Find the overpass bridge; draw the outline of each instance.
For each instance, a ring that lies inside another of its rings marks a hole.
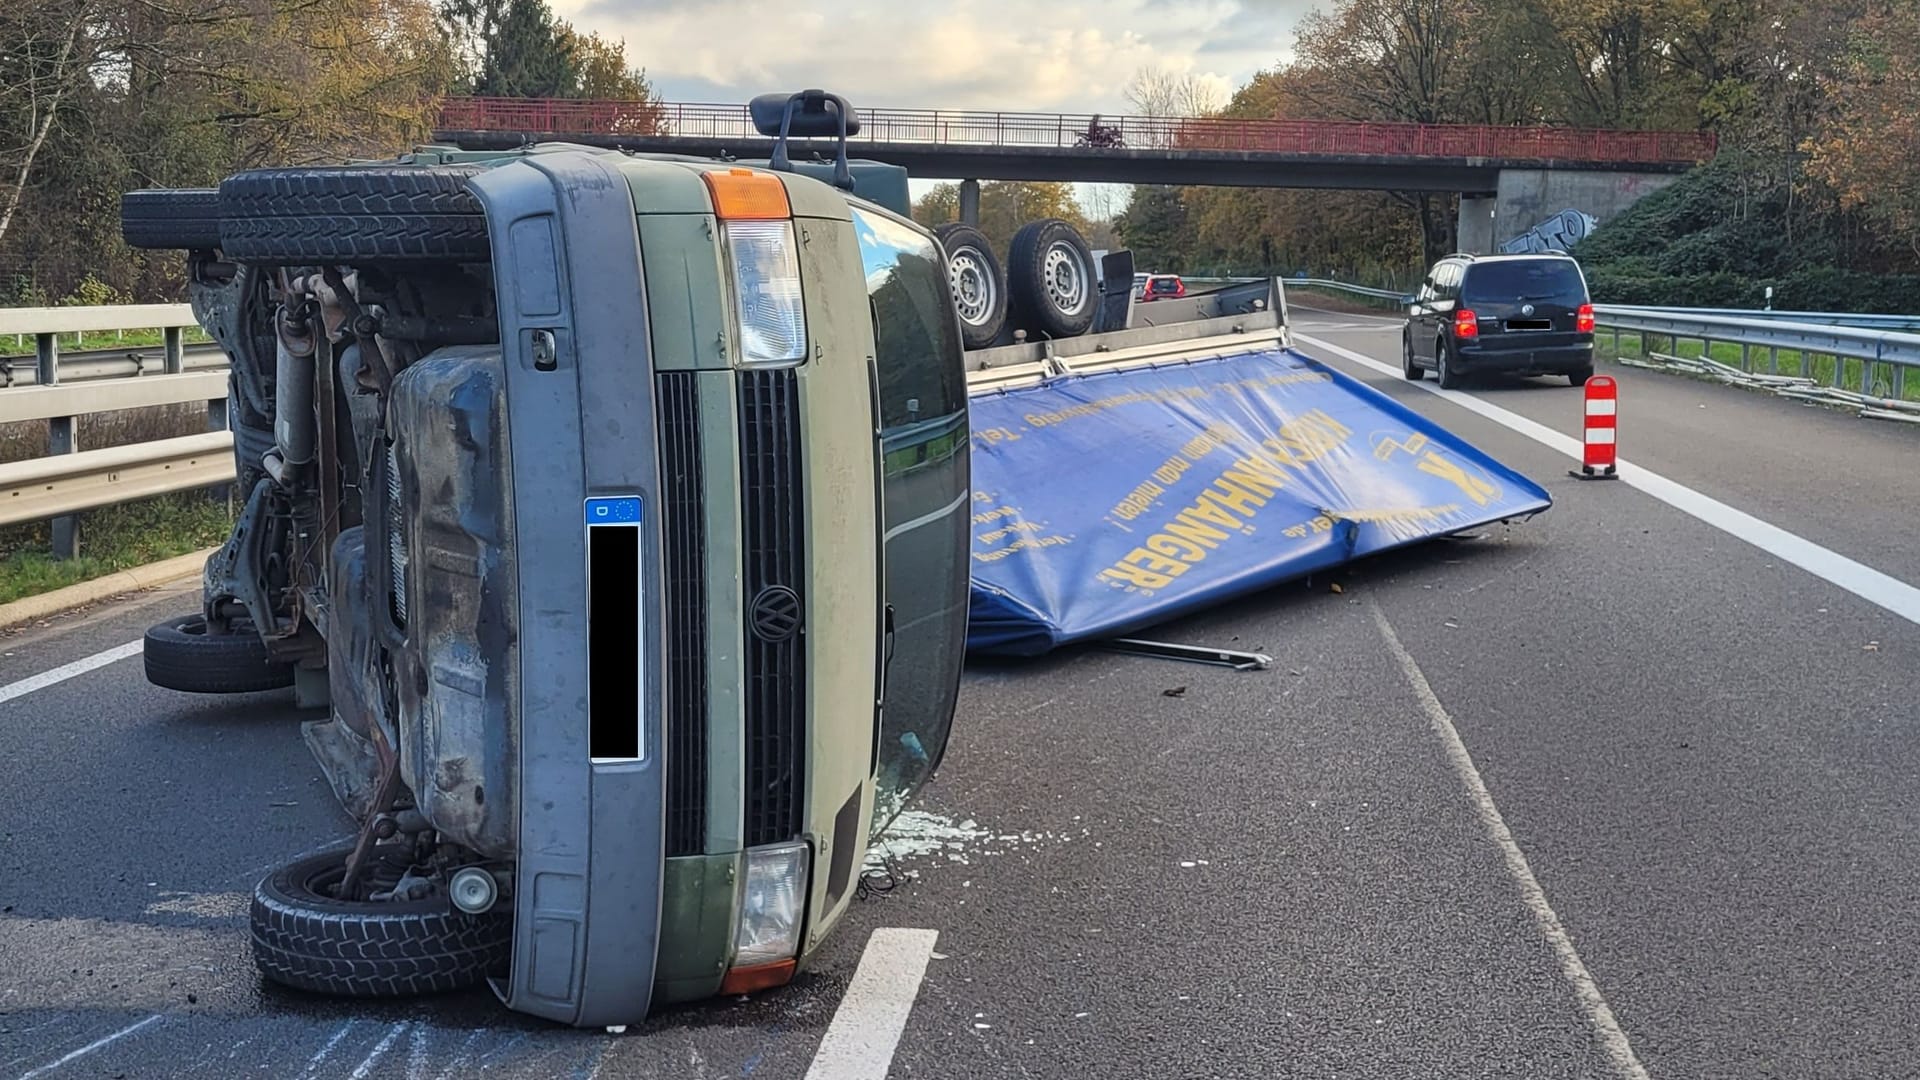
[[[916,177],[959,180],[966,206],[981,179],[1376,190],[1462,195],[1461,246],[1486,252],[1572,210],[1553,236],[1610,216],[1716,152],[1712,133],[1358,122],[884,109],[857,109],[862,130],[850,140],[858,156],[900,165]],[[555,140],[649,152],[766,157],[773,143],[757,132],[744,105],[466,97],[446,101],[435,134],[439,140],[479,149],[511,147],[532,140]],[[795,140],[795,157],[831,153],[827,142]]]

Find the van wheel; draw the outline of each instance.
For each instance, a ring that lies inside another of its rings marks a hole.
[[[1423,381],[1425,376],[1424,370],[1418,365],[1412,352],[1410,336],[1403,334],[1403,376],[1409,381]]]
[[[1010,317],[1016,327],[1032,332],[1039,331],[1055,339],[1086,334],[1093,322],[1097,298],[1097,276],[1090,247],[1070,224],[1060,219],[1046,219],[1023,226],[1012,238],[1007,269],[1009,285]]]
[[[470,986],[507,965],[512,939],[511,905],[499,905],[477,916],[458,912],[443,893],[416,900],[350,900],[333,897],[330,889],[343,878],[348,849],[342,848],[296,861],[268,875],[257,885],[250,909],[252,945],[257,969],[268,980],[304,991],[347,997],[386,997],[443,992]],[[409,869],[411,844],[376,846],[369,870],[374,882],[391,889]]]
[[[277,265],[293,265],[418,260],[485,261],[491,258],[486,221],[476,197],[464,187],[466,180],[484,170],[478,167],[438,168],[403,166],[262,169],[241,172],[224,180],[220,188],[221,251],[235,261]]]
[[[1457,389],[1463,381],[1451,362],[1452,349],[1446,339],[1440,339],[1436,346],[1436,378],[1440,387],[1447,389]]]
[[[214,250],[221,244],[218,189],[147,189],[127,192],[121,196],[121,225],[123,238],[130,247],[148,249]]]
[[[935,230],[948,259],[948,276],[954,304],[960,321],[965,349],[988,348],[999,336],[1006,321],[1007,297],[1004,273],[986,237],[974,226],[952,222]]]
[[[237,623],[230,633],[212,631],[203,615],[177,617],[149,628],[143,640],[143,656],[146,678],[155,686],[183,692],[217,694],[258,692],[292,686],[294,679],[293,665],[276,660],[248,622]]]
[[[1591,366],[1578,371],[1570,372],[1567,377],[1572,387],[1583,387],[1592,377],[1595,371]]]

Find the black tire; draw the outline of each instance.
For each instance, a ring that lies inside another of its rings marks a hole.
[[[1055,338],[1083,335],[1092,325],[1099,298],[1097,286],[1098,274],[1089,245],[1068,222],[1058,219],[1045,219],[1024,225],[1012,238],[1007,266],[1009,318],[1017,328]]]
[[[1451,345],[1443,338],[1438,340],[1436,347],[1436,379],[1440,387],[1447,389],[1457,389],[1462,385],[1463,379],[1450,361],[1451,353]]]
[[[1007,317],[1007,289],[1005,273],[984,234],[971,225],[951,223],[937,227],[936,233],[948,259],[948,277],[954,305],[961,326],[964,348],[977,349],[991,346],[1001,334]]]
[[[258,635],[241,623],[232,633],[209,633],[204,615],[178,617],[151,627],[145,634],[143,650],[146,677],[151,684],[176,691],[215,694],[258,692],[292,686],[294,679],[293,666],[274,659]]]
[[[1583,387],[1594,374],[1594,370],[1591,366],[1577,371],[1569,373],[1567,377],[1571,386],[1576,387]]]
[[[458,912],[444,895],[411,901],[353,901],[336,899],[321,890],[344,873],[345,848],[301,859],[266,876],[256,888],[250,909],[252,946],[257,969],[268,980],[303,991],[353,998],[406,996],[444,992],[471,986],[506,966],[512,943],[511,905],[503,903],[478,916]],[[375,857],[405,865],[404,844],[375,848]]]
[[[218,189],[144,189],[124,193],[121,198],[121,224],[123,238],[130,247],[145,249],[215,250],[221,243]]]
[[[491,257],[485,219],[476,197],[464,187],[465,180],[483,170],[475,167],[439,168],[393,166],[252,170],[229,177],[220,187],[221,249],[230,259],[244,262],[293,265],[433,260],[468,262],[486,261]]]
[[[1424,370],[1418,364],[1412,353],[1410,336],[1403,333],[1403,377],[1410,381],[1422,381],[1425,376]]]

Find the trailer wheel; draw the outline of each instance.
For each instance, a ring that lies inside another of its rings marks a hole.
[[[444,893],[417,900],[342,900],[331,895],[330,888],[344,877],[347,848],[300,859],[268,875],[258,884],[251,906],[252,945],[257,969],[268,980],[300,990],[343,997],[388,997],[443,992],[471,986],[507,965],[512,939],[511,905],[499,905],[477,916],[457,911]],[[410,862],[409,844],[375,847],[371,871],[388,886],[397,883]]]
[[[1059,219],[1046,219],[1023,226],[1012,238],[1008,262],[1010,317],[1016,327],[1056,338],[1077,336],[1086,333],[1093,323],[1097,301],[1097,275],[1090,246],[1069,223]]]
[[[234,261],[276,265],[294,265],[429,260],[475,262],[491,258],[485,217],[475,196],[464,187],[466,179],[484,170],[476,167],[357,166],[250,170],[230,177],[220,185],[221,250]]]
[[[144,636],[143,655],[146,677],[152,685],[183,692],[217,694],[258,692],[292,686],[295,677],[292,665],[275,660],[259,636],[243,624],[230,633],[212,633],[203,614],[175,618],[151,627]]]
[[[950,223],[937,228],[936,233],[947,256],[949,281],[955,308],[961,324],[963,343],[968,350],[991,346],[1003,330],[1007,314],[1007,293],[1004,273],[986,237],[975,227],[960,223]]]
[[[143,189],[124,193],[121,198],[121,217],[122,235],[128,245],[135,248],[162,249],[214,250],[221,244],[218,189]]]

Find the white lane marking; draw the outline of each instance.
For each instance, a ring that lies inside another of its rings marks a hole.
[[[1450,764],[1466,788],[1477,817],[1500,852],[1525,904],[1556,956],[1582,1013],[1594,1029],[1615,1074],[1627,1080],[1650,1080],[1599,988],[1581,959],[1567,931],[1547,899],[1526,858],[1511,833],[1451,719],[1411,654],[1406,650],[1378,603],[1369,603],[1369,609],[1383,639],[1399,665],[1431,727],[1441,741]]]
[[[409,1026],[408,1022],[402,1021],[393,1025],[385,1036],[374,1047],[368,1055],[350,1075],[350,1080],[365,1080],[371,1073],[376,1063],[391,1047],[398,1038]]]
[[[18,1080],[29,1080],[60,1068],[80,1058],[97,1051],[128,1035],[132,1034],[161,1019],[163,1014],[155,1014],[71,1052],[57,1060],[41,1066],[22,1075]]]
[[[891,540],[904,533],[947,517],[973,497],[971,490],[964,492],[948,505],[924,515],[899,524],[885,532],[884,539]]]
[[[309,1059],[304,1073],[309,1076],[313,1075],[324,1061],[330,1056],[334,1049],[358,1022],[357,1020],[349,1020],[343,1024],[325,1044]]]
[[[140,653],[144,642],[137,640],[19,681],[0,688],[0,705]]]
[[[474,1045],[487,1030],[483,1028],[477,1028],[471,1030],[467,1037],[461,1044],[457,1052],[447,1065],[445,1069],[436,1080],[450,1080],[455,1074],[456,1069],[465,1063],[469,1056]]]
[[[407,1073],[408,1080],[421,1080],[429,1063],[429,1030],[425,1022],[415,1023],[409,1038],[409,1057]]]
[[[1619,480],[1695,518],[1911,622],[1920,625],[1920,589],[1653,472],[1620,459],[1617,464]],[[1459,391],[1445,390],[1424,381],[1414,385],[1577,460],[1583,457],[1582,442],[1544,425]],[[1300,335],[1297,340],[1384,374],[1400,376],[1400,369],[1331,343]]]
[[[805,1080],[885,1080],[939,934],[936,930],[883,928],[873,931],[854,976],[809,1068]]]

